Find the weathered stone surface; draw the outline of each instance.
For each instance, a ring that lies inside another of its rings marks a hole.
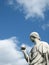
[[[48,43],[40,40],[40,37],[39,34],[37,32],[33,32],[30,34],[30,38],[32,42],[34,42],[35,44],[34,47],[31,50],[29,54],[27,54],[27,52],[26,52],[26,47],[24,46],[21,47],[21,49],[27,62],[28,62],[29,65],[49,65],[49,46]],[[24,48],[23,47],[24,47]],[[25,49],[24,48],[25,48]]]

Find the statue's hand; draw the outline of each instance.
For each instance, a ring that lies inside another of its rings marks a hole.
[[[23,52],[26,48],[27,47],[23,44],[21,47],[21,49]]]

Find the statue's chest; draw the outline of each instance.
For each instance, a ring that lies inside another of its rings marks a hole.
[[[32,59],[36,58],[36,57],[38,54],[37,48],[35,47],[31,49],[30,54],[30,59]]]
[[[38,63],[40,58],[41,61],[39,62],[43,61],[43,58],[42,58],[40,53],[38,51],[36,47],[35,47],[31,49],[29,58],[30,60],[30,64],[32,61],[37,63],[38,60]]]

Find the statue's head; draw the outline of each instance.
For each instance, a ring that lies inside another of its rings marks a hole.
[[[31,32],[30,37],[31,41],[34,42],[36,38],[39,40],[40,40],[40,37],[38,33],[36,32]]]

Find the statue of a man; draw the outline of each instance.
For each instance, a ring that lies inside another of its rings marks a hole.
[[[48,49],[49,51],[49,46],[47,42],[41,41],[40,38],[39,34],[37,32],[33,32],[30,34],[30,38],[32,42],[34,42],[35,45],[34,46],[31,50],[29,54],[29,56],[26,51],[26,47],[23,45],[21,48],[22,51],[26,60],[29,64],[30,65],[49,65],[49,54]]]

